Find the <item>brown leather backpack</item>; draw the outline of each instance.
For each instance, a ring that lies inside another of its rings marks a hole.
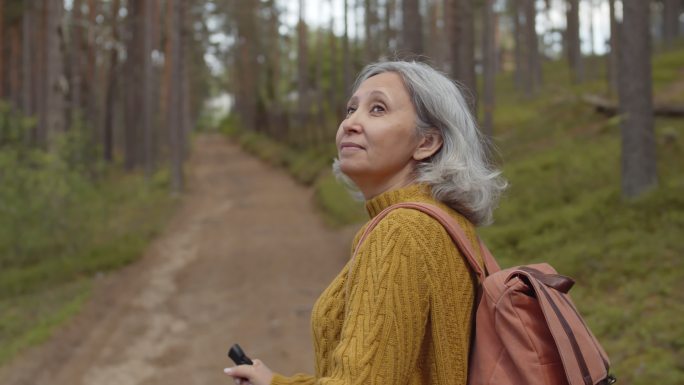
[[[477,306],[474,338],[471,350],[468,380],[468,385],[612,385],[616,380],[609,372],[610,364],[606,353],[589,329],[577,310],[567,293],[574,283],[572,279],[558,274],[551,266],[546,263],[514,267],[502,270],[483,243],[479,242],[485,269],[479,264],[472,245],[456,221],[441,209],[433,205],[422,203],[400,203],[387,208],[373,219],[360,239],[359,245],[380,220],[392,210],[399,208],[417,209],[433,217],[443,225],[476,274],[480,283]]]

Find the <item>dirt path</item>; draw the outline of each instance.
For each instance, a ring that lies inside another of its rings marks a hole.
[[[7,385],[78,385],[229,384],[221,369],[230,362],[225,354],[231,343],[239,342],[251,356],[261,358],[275,370],[287,373],[312,372],[313,362],[309,324],[310,310],[316,298],[346,261],[353,229],[334,231],[326,229],[314,211],[310,191],[295,184],[281,171],[273,169],[246,155],[219,135],[208,135],[198,138],[189,167],[188,193],[178,213],[166,231],[151,246],[142,260],[99,281],[93,298],[80,315],[44,345],[28,352],[0,372],[0,383]]]

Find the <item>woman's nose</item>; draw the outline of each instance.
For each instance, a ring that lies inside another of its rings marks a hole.
[[[342,123],[342,127],[345,133],[355,132],[359,132],[362,130],[362,126],[358,120],[358,118],[354,115],[357,115],[353,113],[347,117]]]

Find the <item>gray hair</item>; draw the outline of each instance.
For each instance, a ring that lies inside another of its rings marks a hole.
[[[424,63],[403,61],[388,61],[371,64],[365,67],[358,77],[353,87],[352,94],[368,78],[386,72],[393,72],[400,75],[409,94],[417,114],[416,128],[419,135],[424,135],[437,129],[443,140],[442,148],[435,154],[417,165],[415,181],[429,184],[434,198],[448,205],[463,215],[476,225],[486,225],[492,223],[493,211],[503,190],[507,187],[507,183],[488,158],[486,149],[489,143],[479,131],[466,101],[457,85],[446,76]],[[353,186],[350,180],[341,172],[338,159],[334,159],[333,170],[334,174],[348,185]]]

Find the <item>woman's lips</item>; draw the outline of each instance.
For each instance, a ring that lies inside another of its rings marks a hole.
[[[340,151],[347,150],[361,150],[365,149],[360,145],[355,143],[349,142],[342,142],[340,145]]]

